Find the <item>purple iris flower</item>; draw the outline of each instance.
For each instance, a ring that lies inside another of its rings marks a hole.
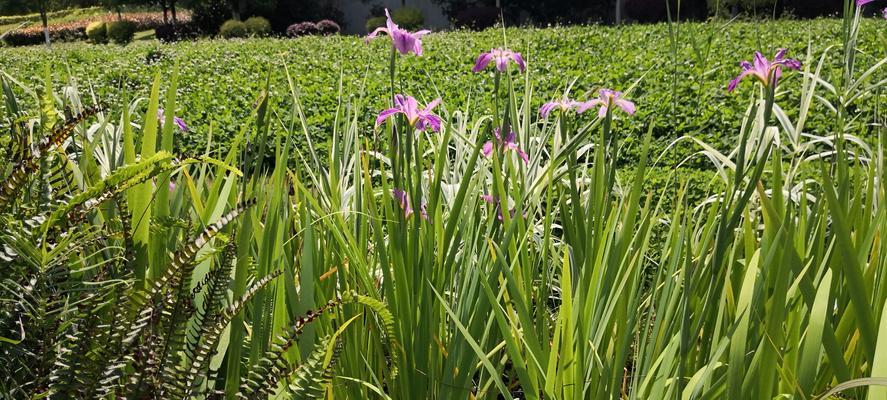
[[[887,8],[885,8],[884,10],[883,8],[882,15],[885,20],[887,20]]]
[[[476,73],[481,71],[487,67],[492,61],[495,61],[497,70],[500,72],[505,72],[509,61],[514,62],[522,73],[526,69],[525,64],[521,54],[507,49],[497,48],[484,53],[480,54],[477,59],[472,71]]]
[[[183,119],[177,116],[174,116],[173,119],[174,124],[183,132],[188,132],[188,128]],[[161,107],[157,112],[157,117],[160,123],[161,129],[165,124],[165,118],[164,111]]]
[[[405,115],[411,127],[421,130],[423,130],[429,127],[436,132],[440,131],[441,123],[441,118],[430,111],[442,101],[438,98],[429,103],[421,110],[415,98],[398,94],[395,97],[395,107],[384,110],[378,116],[376,122],[376,126],[380,125],[387,119],[397,114],[401,114]]]
[[[409,218],[413,213],[414,211],[411,206],[408,193],[401,189],[396,188],[392,190],[392,195],[399,204],[404,213],[405,218]],[[420,215],[425,221],[430,221],[427,211],[427,205],[423,202],[420,206]]]
[[[420,215],[424,220],[429,221],[430,221],[430,219],[427,210],[427,204],[423,203],[422,203],[420,207]]]
[[[595,107],[599,107],[598,114],[599,118],[604,118],[611,106],[617,106],[630,115],[634,115],[636,111],[636,108],[634,103],[622,97],[622,92],[616,91],[609,89],[600,89],[598,96],[598,98],[590,100],[581,104],[576,111],[583,112],[588,109]]]
[[[557,110],[565,111],[574,110],[578,113],[582,113],[586,110],[581,108],[582,103],[572,100],[566,98],[561,100],[555,100],[544,104],[540,109],[540,116],[547,119],[551,112]]]
[[[498,198],[492,195],[484,194],[480,196],[482,200],[489,204],[496,205],[497,218],[500,222],[505,220],[502,211],[501,203]],[[515,214],[515,210],[513,208],[509,210],[509,215],[513,218]]]
[[[504,139],[502,137],[500,128],[495,128],[493,132],[495,136],[497,144],[501,147],[503,151],[515,151],[524,162],[528,164],[528,154],[522,150],[517,142],[515,133],[511,131],[506,135]],[[483,146],[482,151],[485,157],[490,157],[493,151],[494,147],[493,141],[488,141]]]
[[[857,0],[856,3],[857,7],[861,7],[865,5],[874,1],[876,0]]]
[[[409,197],[407,193],[401,189],[396,188],[392,190],[392,194],[395,200],[397,200],[401,208],[404,212],[405,218],[409,218],[413,211],[411,207]]]
[[[779,49],[775,55],[772,62],[767,60],[760,52],[756,52],[753,63],[746,61],[741,61],[742,73],[731,81],[728,86],[728,91],[732,92],[738,85],[741,80],[748,76],[752,76],[756,78],[766,87],[776,84],[781,76],[783,66],[795,70],[800,70],[801,66],[800,61],[784,57],[787,49]]]
[[[381,27],[376,29],[365,38],[365,42],[369,42],[372,39],[376,38],[379,33],[384,33],[391,37],[395,49],[405,56],[411,52],[420,57],[422,53],[422,45],[420,37],[429,33],[429,30],[422,30],[412,33],[399,27],[395,24],[386,7],[385,12],[387,19],[386,23],[387,27]]]

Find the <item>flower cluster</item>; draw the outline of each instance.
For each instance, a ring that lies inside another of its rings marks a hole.
[[[615,108],[631,115],[636,114],[636,105],[624,97],[623,92],[603,88],[598,91],[597,97],[584,101],[562,98],[545,103],[539,110],[540,117],[546,119],[555,111],[562,113],[574,112],[579,115],[590,109],[597,108],[599,118],[607,118]],[[411,96],[399,94],[394,97],[394,106],[379,112],[375,123],[377,127],[387,120],[399,114],[404,115],[409,126],[417,130],[431,129],[436,132],[441,131],[442,119],[431,111],[442,101],[438,98],[432,101],[424,107],[420,107],[417,100]],[[745,77],[753,76],[766,87],[775,87],[782,74],[782,68],[798,70],[802,67],[798,60],[787,58],[785,49],[779,49],[771,62],[759,52],[755,53],[753,62],[744,61],[740,63],[742,73],[729,83],[728,90],[732,92]],[[412,53],[419,57],[422,53],[421,36],[428,34],[428,30],[410,32],[399,27],[394,22],[386,8],[387,23],[385,27],[378,28],[366,37],[366,43],[383,33],[390,37],[393,49],[403,55]],[[526,64],[521,54],[505,48],[495,48],[479,54],[471,71],[476,73],[481,72],[494,63],[497,73],[507,72],[509,63],[514,63],[521,73],[526,70]],[[485,157],[491,157],[496,148],[504,152],[514,151],[525,163],[529,163],[529,156],[518,144],[516,133],[510,130],[504,135],[500,128],[496,128],[493,133],[496,139],[485,142],[481,150]],[[394,188],[392,194],[407,219],[415,212],[410,203],[410,195],[404,189]],[[496,207],[497,220],[504,220],[503,208],[500,199],[488,194],[482,194],[481,200]],[[420,208],[423,219],[428,220],[424,202]],[[857,0],[857,5],[862,6],[874,0]],[[514,215],[515,209],[509,209],[509,215]],[[179,128],[185,130],[183,121]],[[177,125],[181,119],[176,118]]]

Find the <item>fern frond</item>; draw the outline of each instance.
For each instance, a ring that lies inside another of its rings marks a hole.
[[[248,398],[254,398],[266,395],[276,388],[277,384],[287,373],[291,369],[284,357],[288,350],[296,343],[296,339],[303,331],[306,326],[314,321],[326,312],[342,304],[342,298],[335,298],[319,308],[310,311],[281,333],[264,356],[249,372],[245,381],[241,386],[240,396]]]
[[[188,372],[189,376],[195,376],[199,373],[207,368],[211,357],[211,353],[215,351],[219,339],[226,326],[230,323],[234,316],[240,313],[248,302],[256,295],[256,293],[282,274],[283,270],[277,270],[254,282],[240,298],[232,302],[217,319],[214,324],[206,324],[200,335],[202,340],[197,348]]]
[[[202,335],[207,330],[221,317],[221,308],[227,297],[227,291],[236,255],[236,242],[233,237],[225,248],[218,266],[208,273],[205,295],[201,307],[197,309],[188,330],[181,363],[174,366],[174,371],[165,370],[163,378],[167,393],[173,396],[183,398],[189,398],[192,392],[197,389],[201,382],[197,377],[205,371],[190,369],[190,367],[196,359],[200,343],[206,340]]]
[[[335,345],[334,343],[331,348],[327,344],[332,340],[330,336],[326,336],[317,342],[314,349],[303,363],[294,369],[295,376],[292,382],[288,386],[292,400],[299,400],[320,399],[324,398],[326,388],[331,382],[334,377],[333,371],[340,347],[341,338],[337,336]],[[331,361],[325,366],[324,361],[329,356]],[[333,354],[327,354],[331,350]]]
[[[199,250],[239,215],[256,203],[255,200],[247,200],[211,225],[176,253],[172,261],[161,278],[153,282],[148,290],[134,300],[142,309],[137,313],[138,317],[127,339],[134,341],[141,336],[141,332],[152,320],[158,332],[164,332],[159,335],[148,335],[148,344],[143,344],[142,353],[148,355],[136,364],[133,379],[136,384],[132,390],[138,392],[143,378],[159,380],[158,374],[163,368],[166,362],[176,362],[174,355],[171,361],[168,356],[176,348],[181,348],[184,342],[185,324],[190,313],[182,309],[185,296],[190,303],[186,288],[193,270],[193,259]]]
[[[40,161],[45,155],[49,151],[60,144],[69,137],[79,123],[96,114],[100,111],[100,107],[92,107],[65,121],[65,123],[52,131],[39,142],[36,146],[32,146],[28,154],[21,154],[21,160],[14,165],[10,174],[6,177],[5,181],[0,187],[0,210],[5,209],[16,196],[23,187],[26,180],[37,171]]]
[[[174,156],[170,153],[161,151],[150,157],[133,164],[122,167],[116,170],[109,176],[101,180],[91,187],[79,193],[62,205],[56,208],[47,218],[43,224],[42,231],[45,232],[64,216],[76,209],[80,208],[80,213],[84,213],[106,200],[111,198],[136,185],[142,183],[163,172],[165,166],[169,165]]]
[[[378,318],[384,332],[388,346],[389,367],[391,379],[397,377],[399,366],[399,356],[400,352],[399,343],[395,327],[395,320],[393,315],[384,303],[379,300],[353,292],[350,292],[342,295],[342,302],[355,302],[363,305],[371,309]]]

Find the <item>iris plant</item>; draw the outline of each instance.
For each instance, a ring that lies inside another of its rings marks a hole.
[[[622,92],[616,91],[609,89],[600,89],[598,98],[581,103],[577,110],[579,112],[583,112],[588,109],[598,107],[598,115],[601,119],[606,116],[610,107],[615,106],[619,107],[628,114],[632,115],[637,111],[634,103],[622,97]]]
[[[404,217],[408,218],[412,215],[414,211],[411,206],[408,193],[401,189],[396,188],[392,190],[392,195],[396,201],[397,201],[404,213]],[[427,206],[424,202],[420,206],[420,214],[422,218],[428,222],[429,218],[427,211]]]
[[[392,190],[392,195],[399,204],[404,213],[405,218],[408,218],[412,215],[413,211],[410,204],[409,196],[405,191],[401,189],[396,188]]]
[[[526,163],[528,163],[528,154],[522,150],[517,142],[515,133],[511,130],[503,139],[500,128],[493,129],[496,140],[495,142],[500,146],[503,151],[515,151],[522,160]],[[485,157],[490,157],[494,149],[494,141],[488,141],[483,146],[482,151]]]
[[[388,10],[384,9],[387,18],[386,27],[382,27],[378,28],[368,35],[365,40],[367,42],[375,38],[381,33],[387,34],[392,40],[392,44],[397,51],[404,55],[408,54],[412,52],[417,56],[421,56],[422,52],[422,43],[420,37],[429,33],[429,30],[422,30],[415,32],[410,32],[399,27],[392,19]]]
[[[439,98],[432,101],[423,108],[419,108],[417,100],[411,96],[406,96],[399,94],[394,98],[394,107],[381,111],[376,120],[376,126],[380,125],[387,119],[397,114],[403,114],[407,119],[410,126],[416,129],[423,130],[429,127],[436,132],[440,131],[441,123],[441,118],[431,112],[441,101]]]
[[[472,71],[476,73],[485,69],[491,62],[495,61],[496,69],[500,72],[505,72],[509,61],[514,62],[522,73],[526,67],[523,59],[520,53],[514,52],[508,49],[496,48],[484,53],[480,54],[477,59]]]
[[[732,80],[728,86],[728,91],[732,92],[745,77],[751,76],[757,78],[766,88],[775,87],[782,73],[782,67],[798,70],[801,68],[801,63],[797,60],[784,57],[787,49],[779,49],[775,55],[772,61],[767,60],[760,52],[756,52],[753,62],[743,61],[739,64],[742,68],[742,73]]]
[[[588,108],[582,108],[583,103],[569,99],[563,98],[565,99],[551,101],[543,105],[540,109],[540,116],[547,119],[551,112],[557,110],[566,111],[575,110],[578,114],[583,112]]]

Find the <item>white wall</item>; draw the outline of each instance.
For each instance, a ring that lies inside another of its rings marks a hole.
[[[343,28],[344,33],[351,34],[365,34],[365,22],[370,16],[370,8],[375,4],[379,4],[387,8],[391,11],[401,7],[402,0],[336,0],[339,9],[343,11],[345,25]],[[439,6],[430,0],[405,0],[406,6],[420,9],[425,18],[425,27],[432,30],[449,27],[449,22]]]

